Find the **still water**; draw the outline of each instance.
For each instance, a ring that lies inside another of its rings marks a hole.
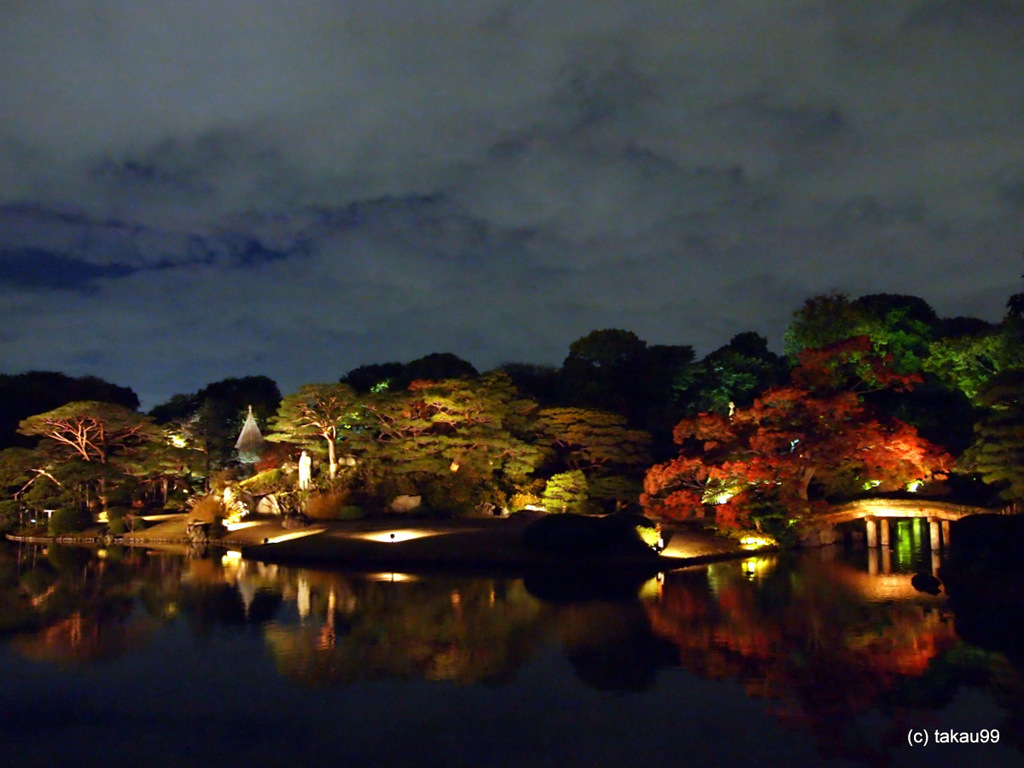
[[[268,566],[231,557],[200,559],[136,550],[10,547],[0,550],[0,754],[5,765],[289,766],[667,766],[814,765],[903,766],[1024,765],[1024,670],[996,650],[967,643],[958,636],[955,616],[945,597],[922,594],[910,587],[910,573],[929,564],[915,545],[882,558],[838,549],[719,563],[587,595],[583,578],[570,589],[560,577],[501,578],[484,575],[329,572]],[[952,731],[999,742],[970,745],[935,744],[935,736]],[[915,734],[927,734],[929,745],[910,746]]]

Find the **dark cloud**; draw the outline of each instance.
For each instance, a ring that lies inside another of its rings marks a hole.
[[[789,317],[806,296],[825,291],[910,293],[925,298],[942,314],[997,318],[1020,273],[1024,97],[1024,2],[1013,0],[700,2],[578,0],[514,3],[460,0],[437,5],[396,0],[359,4],[156,0],[152,2],[41,0],[0,5],[0,319],[5,369],[46,368],[101,375],[135,387],[148,404],[228,375],[268,374],[286,390],[306,381],[334,378],[356,365],[450,349],[483,369],[510,359],[558,363],[573,340],[595,328],[626,327],[653,343],[689,343],[706,352],[746,329],[767,334],[776,347]]]

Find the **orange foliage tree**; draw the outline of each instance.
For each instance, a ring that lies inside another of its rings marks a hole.
[[[914,427],[885,416],[865,403],[862,394],[873,389],[912,387],[915,377],[894,374],[884,358],[872,356],[866,339],[852,339],[818,350],[807,350],[792,373],[792,384],[770,388],[748,408],[735,410],[731,416],[703,413],[680,422],[672,434],[681,451],[676,458],[651,468],[646,475],[642,503],[649,514],[670,520],[693,516],[707,504],[714,504],[717,524],[727,527],[744,527],[770,520],[793,521],[824,505],[823,498],[847,495],[871,485],[882,491],[899,489],[916,480],[928,480],[952,463],[952,458],[916,433]]]

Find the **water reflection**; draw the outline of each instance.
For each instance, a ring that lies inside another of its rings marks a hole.
[[[746,697],[762,702],[782,726],[809,734],[820,754],[884,765],[910,725],[950,705],[964,689],[989,690],[1001,708],[1001,722],[988,722],[1010,739],[1024,720],[1024,677],[1005,657],[962,643],[946,598],[920,593],[909,584],[912,569],[920,566],[920,553],[873,564],[869,553],[825,550],[799,555],[759,557],[673,572],[631,585],[628,593],[581,600],[579,581],[558,587],[553,574],[525,578],[325,572],[249,562],[231,555],[197,559],[133,550],[90,551],[53,547],[0,550],[0,613],[9,651],[25,659],[74,665],[93,664],[147,651],[169,630],[183,627],[198,638],[236,631],[254,639],[279,676],[306,688],[339,689],[370,681],[444,681],[461,685],[507,686],[548,647],[557,648],[581,684],[595,691],[639,692],[671,690],[680,671],[710,680],[739,682]]]

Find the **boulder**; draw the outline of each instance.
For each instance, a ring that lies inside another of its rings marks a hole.
[[[393,512],[400,513],[405,513],[410,512],[420,507],[422,502],[422,495],[399,495],[391,502],[390,507]]]

